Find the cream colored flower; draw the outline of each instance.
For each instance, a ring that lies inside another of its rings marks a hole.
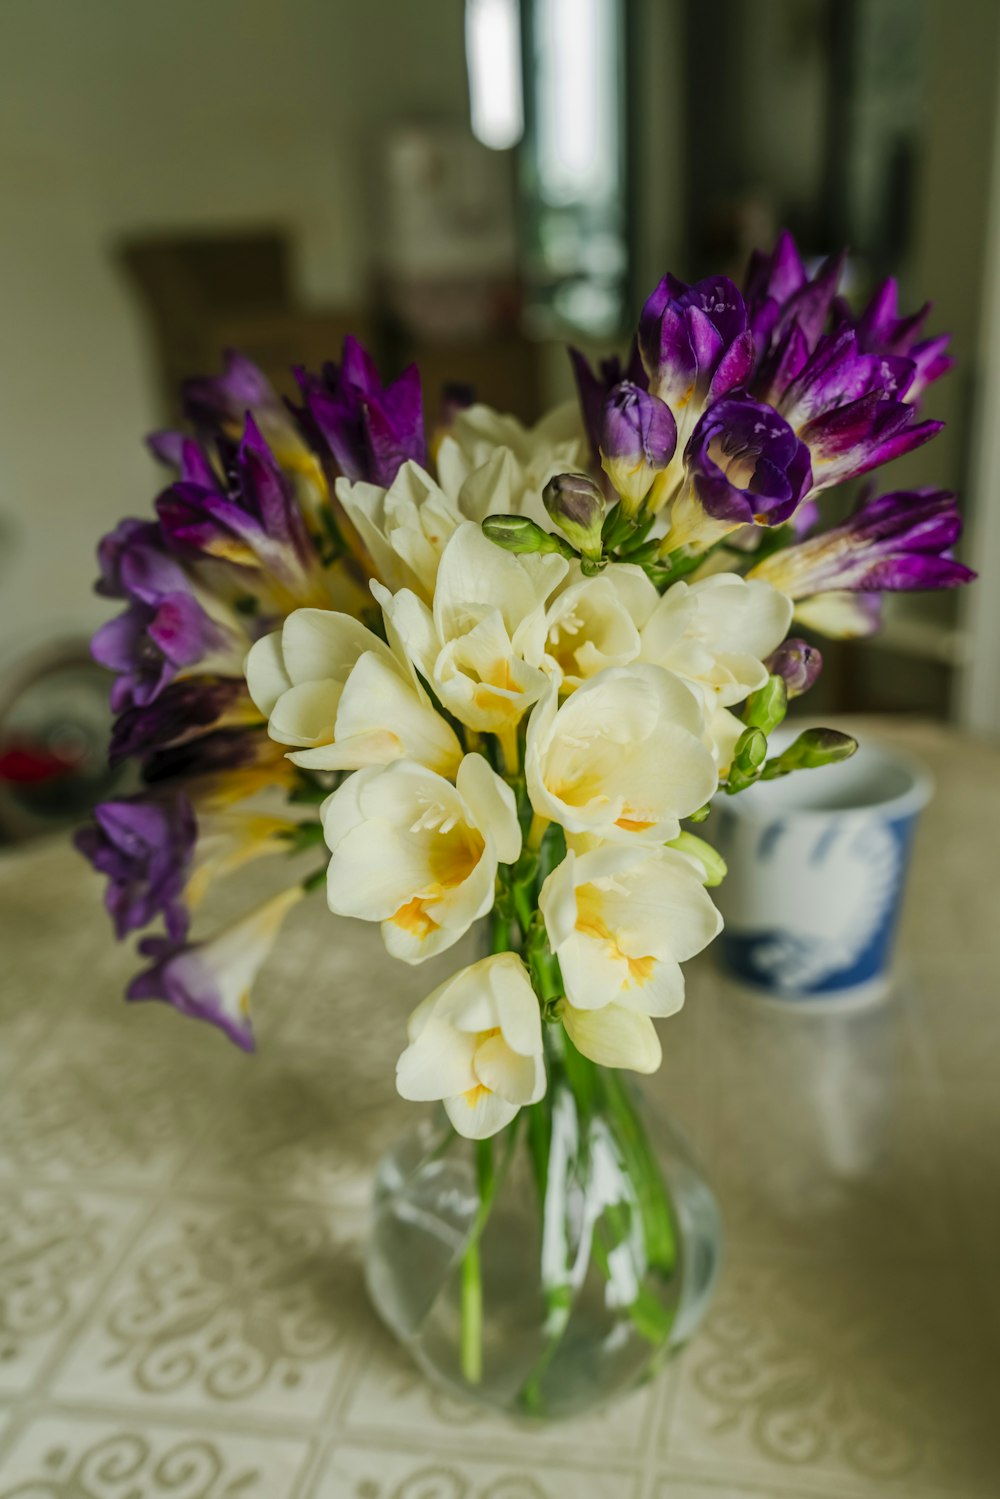
[[[302,767],[321,770],[342,770],[389,763],[404,756],[444,775],[453,776],[463,753],[453,729],[435,709],[408,662],[355,619],[329,610],[301,609],[288,616],[281,630],[262,638],[250,650],[245,665],[248,689],[255,704],[267,717],[270,738],[296,748],[289,758]]]
[[[473,730],[495,733],[510,747],[523,714],[543,693],[549,680],[541,668],[527,664],[543,655],[546,600],[565,574],[568,563],[556,555],[516,557],[488,540],[477,525],[465,522],[451,537],[442,556],[431,610],[409,589],[393,594],[373,582],[371,590],[383,608],[387,626],[446,709]]]
[[[608,844],[577,856],[571,849],[544,882],[538,901],[551,946],[559,960],[568,1002],[576,1009],[595,1010],[614,1003],[650,1016],[669,1016],[682,1006],[685,983],[680,965],[708,945],[721,929],[721,919],[690,861],[681,854],[662,847],[632,847]]]
[[[498,864],[515,862],[522,845],[513,791],[477,753],[461,760],[455,785],[422,766],[406,761],[358,772],[328,798],[322,809],[323,832],[331,852],[327,884],[328,904],[334,913],[382,923],[383,940],[391,955],[416,964],[453,945],[493,905]]]
[[[581,577],[578,566],[571,570],[568,583],[551,601],[545,615],[545,630],[540,657],[534,662],[559,683],[561,692],[571,691],[609,666],[626,665],[639,658],[641,643],[635,617],[645,618],[658,601],[658,593],[640,569],[614,564],[598,577]]]
[[[509,1124],[522,1106],[533,1104],[543,1096],[546,1084],[539,1005],[522,961],[513,952],[490,956],[459,972],[426,998],[411,1015],[408,1026],[409,1043],[397,1065],[397,1088],[402,1097],[416,1101],[441,1100],[456,1131],[471,1139],[487,1138]]]
[[[450,496],[417,464],[411,460],[402,464],[389,490],[366,482],[353,483],[342,477],[336,484],[336,495],[363,543],[380,580],[394,592],[407,586],[427,602],[432,598],[438,565],[446,542],[465,518],[455,496]]]
[[[549,523],[541,498],[546,483],[557,474],[578,469],[585,463],[586,446],[578,404],[574,399],[552,410],[532,428],[527,428],[515,418],[478,403],[458,413],[437,451],[437,467],[440,485],[451,495],[456,497],[471,475],[492,460],[501,465],[493,491],[481,486],[476,497],[472,490],[467,490],[461,506],[470,520],[480,521],[490,514],[513,513],[527,516],[548,529]],[[505,456],[496,458],[499,449]]]
[[[529,795],[536,814],[560,824],[571,834],[592,834],[611,841],[661,844],[678,835],[680,819],[702,806],[717,788],[717,772],[710,752],[702,741],[704,721],[698,698],[682,680],[660,667],[640,663],[606,670],[585,683],[559,707],[555,683],[533,712],[528,727],[525,765]]]
[[[677,674],[703,691],[710,711],[738,703],[766,683],[768,674],[763,662],[785,638],[793,614],[789,600],[770,585],[747,581],[733,573],[720,573],[691,584],[681,580],[665,591],[642,628],[642,657]]]

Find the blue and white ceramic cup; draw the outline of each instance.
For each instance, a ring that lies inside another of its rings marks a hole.
[[[894,940],[916,822],[933,789],[929,773],[897,752],[862,739],[858,752],[847,762],[762,783],[733,798],[719,797],[714,842],[730,868],[717,896],[726,926],[715,947],[724,974],[740,989],[810,1011],[865,1005],[883,997],[890,988]]]

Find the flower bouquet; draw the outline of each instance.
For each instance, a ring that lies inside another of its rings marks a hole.
[[[151,449],[173,472],[149,520],[127,519],[100,543],[100,593],[125,605],[93,638],[93,656],[114,672],[112,761],[138,763],[143,791],[99,806],[77,844],[108,881],[106,903],[119,939],[162,918],[127,997],[164,1000],[253,1050],[249,990],[291,906],[321,888],[332,912],[378,923],[389,955],[419,965],[483,923],[483,955],[427,996],[396,1040],[398,1092],[442,1106],[385,1159],[378,1177],[368,1283],[380,1312],[434,1375],[503,1406],[557,1414],[636,1381],[693,1331],[718,1262],[718,1220],[712,1196],[670,1133],[652,1125],[622,1073],[653,1073],[662,1059],[656,1023],[683,1005],[683,963],[712,942],[721,923],[709,892],[726,871],[700,832],[716,797],[846,757],[857,747],[844,733],[810,728],[774,755],[768,737],[821,669],[818,649],[788,634],[794,623],[837,637],[871,634],[884,590],[953,587],[972,575],[949,554],[961,528],[954,495],[931,489],[864,495],[849,520],[821,529],[824,492],[928,441],[940,424],[918,418],[920,396],[949,366],[944,337],[921,338],[922,313],[899,317],[891,280],[859,315],[837,297],[838,258],[809,273],[789,236],[753,258],[742,293],[724,276],[686,285],[667,275],[645,303],[627,366],[610,359],[596,370],[571,350],[579,397],[530,428],[452,391],[428,437],[415,367],[387,386],[355,340],[317,375],[298,369],[299,403],[282,403],[253,364],[231,352],[222,376],[188,382],[183,403],[192,431],[156,433]],[[224,930],[191,936],[205,888],[254,859],[315,849],[316,870]]]

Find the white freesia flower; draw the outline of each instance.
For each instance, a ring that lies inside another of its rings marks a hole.
[[[301,608],[287,618],[281,630],[262,638],[252,647],[244,664],[248,688],[255,705],[267,716],[270,738],[296,748],[289,759],[309,769],[335,770],[385,764],[406,756],[444,775],[454,775],[463,752],[454,731],[434,707],[407,661],[354,618],[331,611]]]
[[[632,847],[608,844],[578,856],[570,849],[542,886],[539,902],[551,946],[559,960],[567,999],[574,1008],[592,1010],[611,1004],[623,1005],[648,1016],[669,1016],[682,1007],[685,983],[680,965],[703,949],[720,932],[722,921],[691,862],[680,853],[661,847]]]
[[[578,469],[584,464],[586,447],[578,404],[574,399],[553,409],[531,429],[515,418],[478,403],[458,413],[437,451],[437,468],[442,488],[455,497],[471,475],[492,460],[503,466],[492,493],[481,488],[478,506],[472,492],[466,491],[462,507],[469,519],[480,521],[488,515],[506,513],[526,515],[548,529],[549,523],[541,498],[546,483],[557,474]],[[498,450],[505,456],[497,458]]]
[[[545,601],[566,573],[567,561],[556,555],[515,556],[490,541],[476,524],[464,523],[453,535],[442,553],[432,610],[407,588],[394,595],[374,582],[371,590],[382,606],[388,629],[400,640],[412,663],[432,688],[442,705],[465,725],[477,731],[496,733],[510,751],[522,715],[544,692],[549,679],[540,668],[527,663],[541,658],[545,628]]]
[[[657,666],[639,663],[610,669],[584,683],[560,707],[555,683],[533,712],[528,727],[525,767],[530,800],[536,813],[563,826],[570,834],[592,834],[608,840],[660,844],[678,835],[680,820],[703,805],[717,790],[717,771],[710,751],[702,741],[705,720],[697,697],[681,679]]]
[[[551,601],[545,615],[545,631],[537,664],[558,682],[562,691],[571,691],[607,667],[629,664],[640,656],[641,643],[636,618],[645,619],[658,601],[658,593],[640,569],[611,564],[599,577],[583,578],[576,566],[569,575],[570,580]]]
[[[515,953],[493,954],[459,972],[425,999],[411,1015],[408,1026],[409,1044],[397,1064],[397,1088],[402,1097],[416,1101],[442,1100],[455,1130],[470,1139],[488,1138],[510,1123],[522,1106],[533,1104],[543,1096],[546,1085],[539,1006],[524,965]]]
[[[763,662],[785,639],[793,614],[789,600],[774,588],[725,572],[691,583],[679,580],[659,599],[642,629],[642,659],[665,667],[704,691],[710,709],[739,703],[766,683],[768,674]]]
[[[328,904],[335,913],[380,922],[389,954],[415,964],[453,945],[493,905],[498,864],[515,862],[521,850],[521,834],[513,791],[477,753],[461,760],[455,785],[422,766],[406,761],[358,772],[328,798],[322,809],[323,832],[331,852],[327,884]]]

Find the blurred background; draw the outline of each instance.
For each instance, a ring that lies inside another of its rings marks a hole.
[[[849,291],[862,298],[889,271],[899,274],[904,308],[933,299],[932,330],[951,329],[958,369],[932,390],[927,413],[949,423],[937,442],[896,466],[891,485],[929,483],[959,490],[970,522],[963,557],[986,575],[984,586],[959,594],[898,599],[877,642],[825,649],[828,666],[810,709],[922,713],[1000,737],[1000,595],[990,580],[1000,559],[1000,184],[993,152],[1000,84],[1000,5],[986,0],[530,0],[211,0],[4,1],[0,18],[0,329],[0,837],[19,836],[90,799],[103,777],[104,687],[87,665],[85,639],[107,611],[90,593],[95,540],[123,514],[145,514],[162,480],[140,439],[171,418],[179,379],[218,368],[223,347],[238,345],[288,391],[288,366],[337,356],[345,332],[357,332],[389,375],[418,359],[430,415],[447,381],[471,381],[480,398],[529,420],[572,391],[565,340],[598,354],[623,347],[645,295],[668,268],[688,280],[722,269],[740,280],[747,251],[787,224],[811,256],[849,244]]]

